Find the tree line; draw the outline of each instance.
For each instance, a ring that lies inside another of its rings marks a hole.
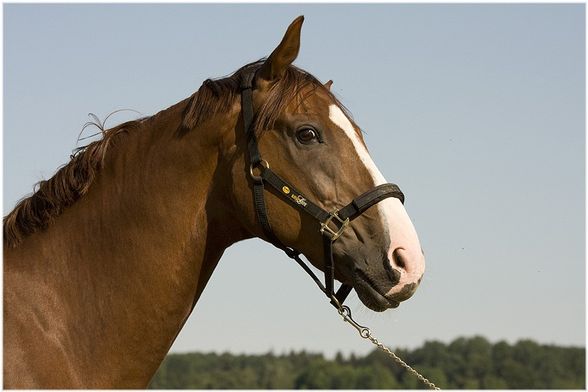
[[[280,355],[269,353],[262,355],[242,355],[207,353],[169,354],[150,383],[150,388],[163,389],[419,389],[424,387],[416,378],[398,366],[379,350],[375,350],[365,356],[344,356],[339,353],[331,361],[322,355],[303,351]],[[436,341],[427,342],[421,347],[413,350],[399,349],[395,352],[408,363],[441,388],[450,389],[585,389],[585,348],[545,345],[529,340],[522,340],[512,345],[503,341],[493,344],[484,338],[477,336],[469,338],[459,338],[447,344]]]

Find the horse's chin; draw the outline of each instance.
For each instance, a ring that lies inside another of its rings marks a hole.
[[[385,296],[378,292],[368,280],[357,273],[353,280],[353,286],[359,298],[364,305],[370,309],[377,312],[382,312],[391,308],[396,308],[399,306],[399,302],[385,297]]]

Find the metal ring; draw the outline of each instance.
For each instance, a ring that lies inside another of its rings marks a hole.
[[[254,175],[253,171],[255,167],[256,167],[260,165],[266,169],[270,169],[268,168],[270,167],[268,162],[264,160],[260,160],[259,162],[250,164],[249,172],[252,179],[257,182],[261,182],[263,177]]]
[[[342,305],[340,309],[340,315],[344,317],[345,318],[350,318],[351,316],[351,312],[350,308],[346,305]]]

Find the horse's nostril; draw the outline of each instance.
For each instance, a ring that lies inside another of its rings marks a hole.
[[[406,262],[403,253],[404,249],[399,247],[394,250],[392,254],[393,262],[395,266],[401,269],[405,270],[406,268]]]

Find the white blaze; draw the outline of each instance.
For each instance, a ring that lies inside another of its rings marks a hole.
[[[390,240],[390,247],[388,251],[388,259],[392,260],[392,252],[397,248],[404,248],[403,253],[406,265],[399,284],[392,289],[393,293],[402,288],[404,284],[416,282],[424,274],[424,259],[416,231],[402,203],[397,198],[387,198],[376,205],[378,209],[382,222]],[[349,119],[337,105],[331,104],[329,108],[329,118],[336,126],[340,128],[351,141],[360,160],[372,177],[375,186],[388,183],[371,158],[365,146],[362,142]]]

